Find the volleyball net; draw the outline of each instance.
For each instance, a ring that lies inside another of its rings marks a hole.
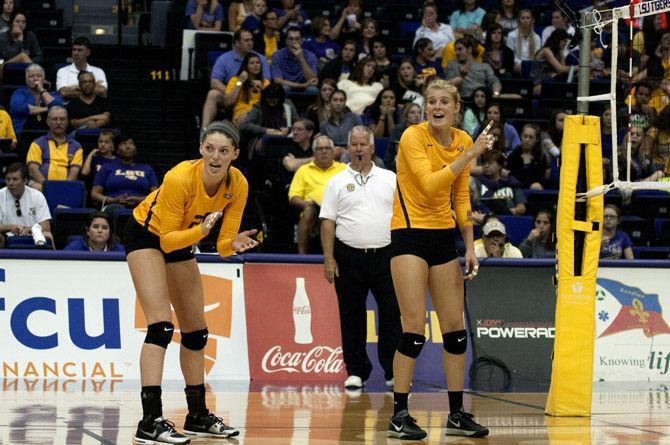
[[[611,130],[610,141],[603,141],[603,145],[611,145],[611,153],[603,153],[604,159],[611,164],[611,176],[605,184],[577,194],[577,199],[581,201],[613,190],[630,191],[644,189],[661,189],[670,190],[670,183],[667,178],[670,174],[670,109],[664,114],[663,110],[670,102],[670,0],[654,0],[643,2],[636,0],[629,5],[608,9],[595,9],[586,15],[586,23],[581,23],[579,28],[592,30],[590,55],[580,55],[581,62],[588,59],[592,80],[600,78],[601,82],[609,76],[609,92],[577,97],[578,101],[607,103],[610,112],[609,123]]]

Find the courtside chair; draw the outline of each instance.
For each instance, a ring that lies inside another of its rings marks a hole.
[[[83,181],[71,181],[49,180],[45,180],[43,184],[43,193],[47,201],[51,213],[53,216],[57,207],[75,208],[81,208],[85,207],[86,188]]]

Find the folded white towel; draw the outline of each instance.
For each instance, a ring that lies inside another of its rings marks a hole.
[[[35,245],[40,246],[44,246],[46,243],[46,239],[43,234],[41,226],[37,223],[32,226],[31,231]]]

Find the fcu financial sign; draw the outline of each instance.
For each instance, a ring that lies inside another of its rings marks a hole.
[[[0,269],[0,332],[3,354],[0,360],[2,378],[26,377],[43,378],[122,378],[121,365],[114,360],[95,359],[101,354],[92,351],[119,351],[122,347],[119,298],[88,298],[78,297],[58,298],[42,295],[16,296],[19,282],[11,283],[17,277],[6,269]]]

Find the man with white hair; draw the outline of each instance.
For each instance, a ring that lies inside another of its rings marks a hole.
[[[332,177],[325,189],[319,216],[321,220],[321,239],[324,256],[324,273],[327,280],[334,283],[338,299],[344,360],[348,375],[344,387],[350,390],[360,390],[372,371],[372,366],[366,352],[367,322],[366,300],[371,290],[378,304],[379,326],[378,359],[383,369],[387,386],[393,386],[393,360],[396,348],[402,334],[399,309],[391,275],[390,265],[391,221],[396,180],[396,173],[377,167],[372,160],[374,149],[374,133],[366,126],[355,126],[350,130],[348,138],[348,153],[351,160],[345,170]]]
[[[303,254],[309,253],[309,235],[318,222],[319,211],[325,187],[331,177],[345,169],[345,165],[334,160],[334,143],[329,137],[323,135],[314,139],[313,144],[314,160],[298,168],[291,183],[288,194],[290,204],[301,210],[301,213],[297,228],[298,242],[298,253]]]
[[[26,85],[16,90],[12,95],[10,101],[10,114],[14,128],[14,130],[17,135],[25,128],[45,128],[46,112],[53,106],[63,106],[62,98],[58,92],[50,90],[50,83],[46,81],[44,69],[39,64],[30,64],[25,71]]]

